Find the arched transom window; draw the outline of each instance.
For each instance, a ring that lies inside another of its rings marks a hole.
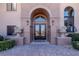
[[[43,22],[47,20],[43,17],[40,16],[33,19],[35,20],[33,21],[38,22]]]

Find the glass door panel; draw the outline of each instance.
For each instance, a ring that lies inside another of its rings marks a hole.
[[[45,28],[46,26],[45,25],[41,25],[41,36],[45,36],[46,29]]]
[[[35,29],[34,27],[35,31],[35,36],[40,36],[40,30],[39,25],[35,25]]]

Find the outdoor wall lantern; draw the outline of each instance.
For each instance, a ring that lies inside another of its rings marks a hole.
[[[29,20],[25,21],[27,22],[27,25],[29,25]]]
[[[54,25],[54,20],[52,20],[52,25]]]

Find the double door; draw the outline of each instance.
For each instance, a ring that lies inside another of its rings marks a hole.
[[[46,40],[46,24],[34,24],[34,39],[37,40]]]

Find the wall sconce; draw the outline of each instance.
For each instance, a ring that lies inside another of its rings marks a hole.
[[[27,25],[29,25],[29,20],[25,21],[27,22]]]
[[[54,25],[54,20],[52,20],[52,25]]]

